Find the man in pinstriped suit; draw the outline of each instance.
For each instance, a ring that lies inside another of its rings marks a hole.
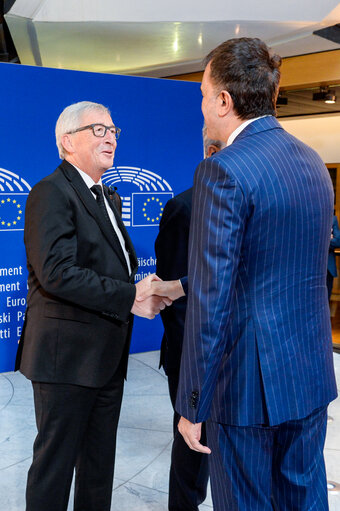
[[[265,44],[257,39],[240,38],[226,41],[208,55],[202,83],[202,109],[210,138],[224,140],[228,147],[198,165],[195,176],[189,247],[189,292],[181,370],[176,409],[182,415],[179,428],[191,449],[209,454],[214,511],[268,511],[273,509],[271,495],[275,501],[275,508],[281,511],[328,510],[323,447],[325,438],[327,404],[337,396],[333,365],[330,323],[326,284],[327,259],[333,212],[333,191],[327,169],[314,151],[283,130],[275,118],[275,103],[278,92],[280,57],[270,54]],[[207,421],[207,447],[200,443],[200,429],[202,421]]]

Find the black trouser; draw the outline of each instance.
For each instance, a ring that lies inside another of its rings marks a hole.
[[[38,432],[34,445],[33,460],[28,476],[26,495],[27,511],[67,511],[69,495],[74,469],[76,467],[74,511],[110,511],[114,468],[116,441],[116,434],[121,405],[124,381],[124,375],[121,367],[108,384],[101,388],[92,388],[75,385],[33,382],[36,419]]]
[[[206,499],[207,485],[209,476],[208,467],[208,455],[196,452],[190,449],[185,442],[177,427],[180,417],[178,413],[174,411],[173,425],[174,431],[174,439],[172,448],[169,487],[169,511],[198,511],[198,506]],[[168,379],[169,391],[172,404],[175,411],[175,404],[179,378],[177,374],[169,374]],[[206,439],[205,424],[202,424],[202,430],[201,443],[206,444]]]
[[[334,278],[332,274],[328,271],[327,272],[327,285],[328,295],[328,299],[330,302],[331,294],[332,294],[333,282]]]

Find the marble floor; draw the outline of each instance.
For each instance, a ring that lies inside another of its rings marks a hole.
[[[172,411],[167,389],[167,381],[162,370],[158,370],[159,351],[130,355],[128,379],[126,384],[118,436],[117,457],[112,504],[112,511],[167,511],[168,473],[172,435]],[[32,445],[36,432],[31,388],[30,383],[19,373],[0,373],[0,509],[6,511],[25,511],[24,494],[27,471],[31,462]],[[330,417],[325,452],[328,480],[340,483],[340,398],[330,405],[329,410]],[[330,511],[340,511],[340,488],[338,492],[329,490]],[[340,353],[334,355],[339,391],[340,389]],[[210,493],[204,504],[199,507],[201,511],[212,509]],[[73,509],[71,497],[68,511]]]

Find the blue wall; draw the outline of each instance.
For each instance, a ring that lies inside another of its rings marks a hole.
[[[191,186],[195,168],[202,157],[202,145],[201,130],[203,121],[200,109],[200,97],[199,84],[194,83],[30,67],[0,63],[0,87],[1,109],[0,132],[0,372],[12,370],[24,315],[27,273],[23,240],[24,208],[29,189],[44,176],[51,173],[60,163],[55,143],[54,130],[56,121],[62,109],[74,102],[86,100],[102,103],[110,108],[114,123],[122,129],[115,156],[114,167],[103,176],[104,181],[117,187],[124,201],[124,218],[141,264],[138,278],[155,270],[154,241],[157,235],[160,215],[165,202],[172,196]],[[158,317],[153,322],[136,317],[131,352],[159,349],[162,333],[161,321]]]

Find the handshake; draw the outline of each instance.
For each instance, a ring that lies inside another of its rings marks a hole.
[[[151,274],[136,284],[136,296],[131,311],[135,315],[149,319],[153,319],[157,314],[167,306],[171,305],[173,301],[180,297],[185,296],[180,280],[163,281],[155,274]]]

